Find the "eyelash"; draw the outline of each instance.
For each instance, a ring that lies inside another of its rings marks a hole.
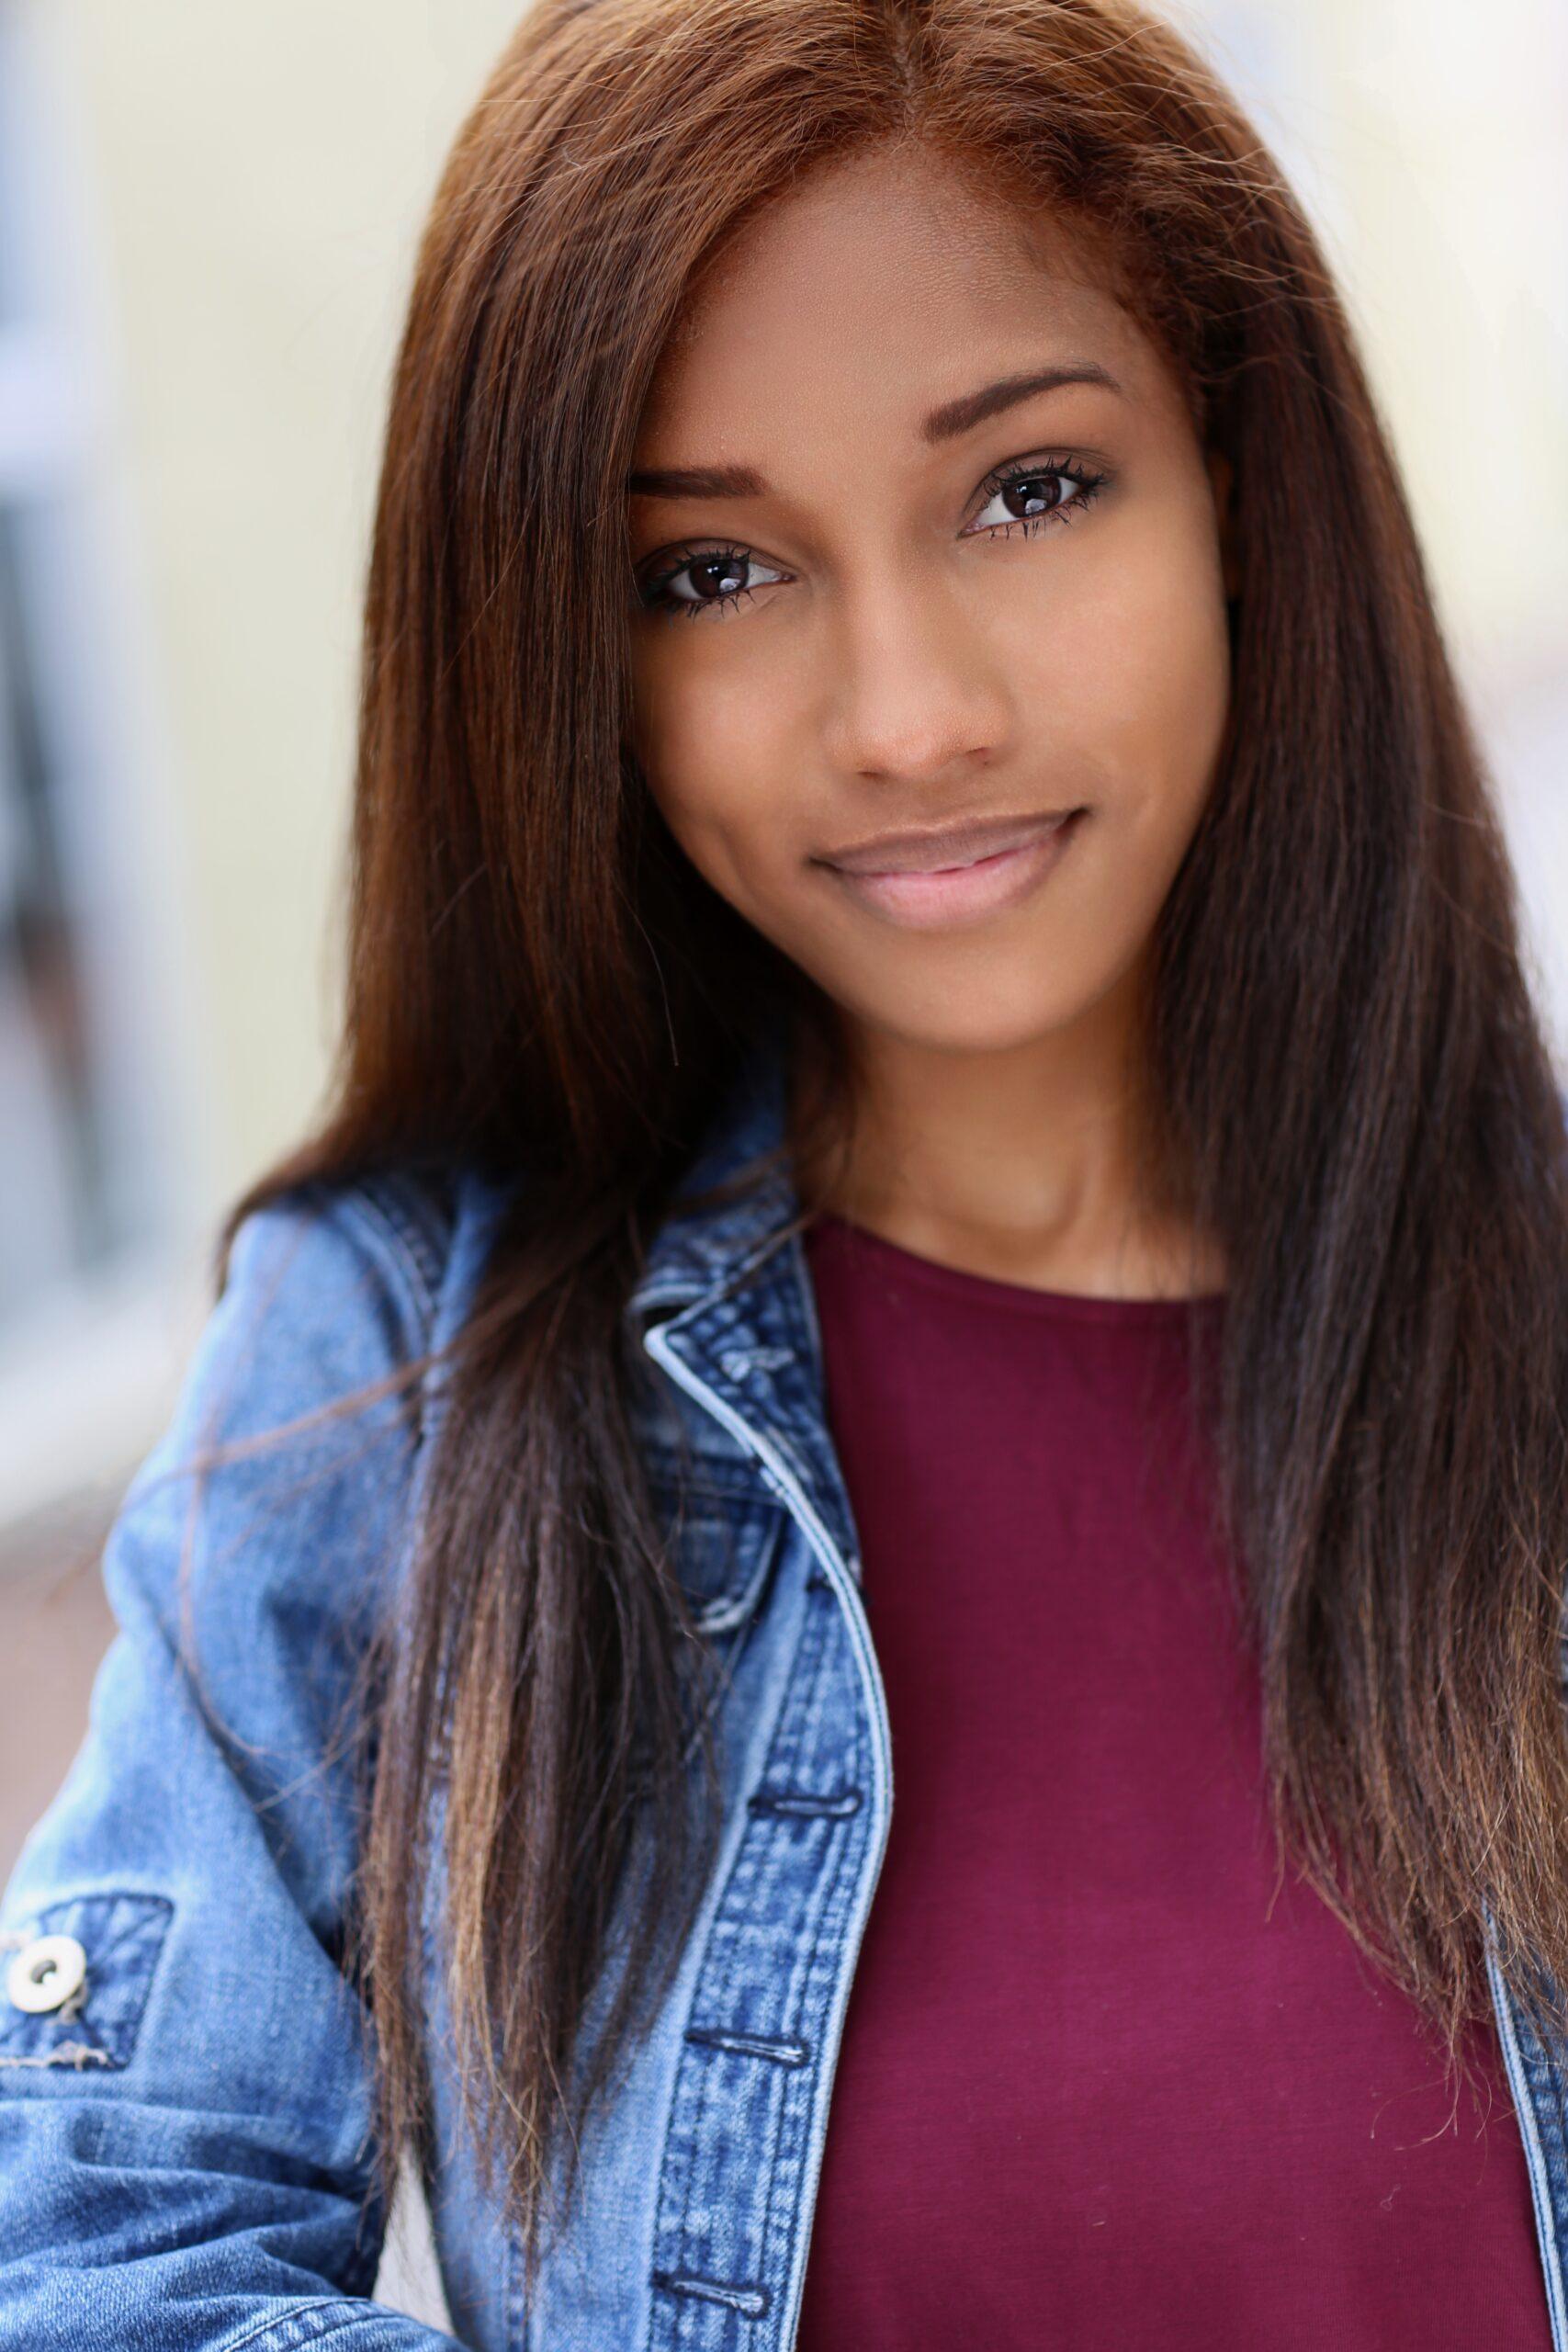
[[[981,506],[1018,481],[1051,476],[1075,481],[1081,494],[1069,503],[1060,503],[1038,515],[1011,518],[1007,524],[991,526],[977,536],[1007,537],[1021,532],[1027,537],[1050,525],[1067,522],[1093,503],[1111,477],[1067,455],[1012,461],[996,469],[982,484]],[[719,614],[757,592],[748,587],[707,600],[676,599],[668,594],[669,584],[694,563],[705,560],[728,560],[744,564],[753,560],[752,550],[741,544],[724,542],[682,546],[676,559],[638,586],[638,599],[643,608],[661,618],[695,618]]]

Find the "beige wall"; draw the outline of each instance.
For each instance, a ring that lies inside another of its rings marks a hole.
[[[272,0],[262,9],[215,0],[48,0],[80,108],[125,454],[170,757],[168,782],[195,888],[186,909],[205,994],[212,1184],[227,1192],[294,1136],[321,1082],[331,1005],[329,896],[346,801],[358,585],[383,395],[415,232],[445,145],[520,9],[503,0]]]
[[[1289,26],[1290,81],[1259,114],[1312,199],[1364,341],[1461,656],[1505,690],[1562,664],[1568,606],[1568,13],[1558,0],[1490,0],[1483,13],[1464,0],[1315,0],[1309,9],[1279,0],[1253,0],[1249,7],[1216,7],[1219,21],[1243,16]]]

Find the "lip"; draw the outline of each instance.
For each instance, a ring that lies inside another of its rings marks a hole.
[[[974,922],[1018,902],[1043,881],[1069,845],[1088,810],[1078,808],[1059,815],[993,825],[988,830],[1000,844],[985,854],[949,846],[948,857],[966,857],[969,862],[941,866],[933,862],[940,852],[932,845],[923,850],[927,864],[870,867],[824,861],[841,886],[871,910],[904,927],[925,930]],[[893,855],[892,848],[874,852],[868,848],[854,854],[860,858]],[[907,835],[897,854],[907,859],[915,854]],[[971,844],[976,842],[980,828],[968,829]],[[950,844],[959,840],[955,828],[945,838]]]
[[[820,861],[841,872],[859,874],[923,872],[965,865],[1023,844],[1076,812],[1059,808],[990,817],[972,817],[933,828],[887,832],[821,857]]]

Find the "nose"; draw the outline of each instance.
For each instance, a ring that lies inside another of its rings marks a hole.
[[[988,643],[982,624],[948,581],[910,562],[889,560],[844,582],[831,609],[831,693],[824,722],[827,757],[844,776],[938,779],[951,767],[998,758],[1005,748],[1010,711],[998,649]]]

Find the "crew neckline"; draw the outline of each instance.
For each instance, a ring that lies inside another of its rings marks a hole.
[[[807,1230],[808,1240],[822,1234],[850,1247],[851,1251],[873,1262],[879,1261],[908,1279],[971,1303],[1023,1314],[1107,1324],[1180,1324],[1195,1308],[1201,1317],[1215,1317],[1229,1295],[1223,1291],[1172,1297],[1117,1297],[1064,1292],[1020,1283],[930,1259],[832,1211],[823,1209]]]

